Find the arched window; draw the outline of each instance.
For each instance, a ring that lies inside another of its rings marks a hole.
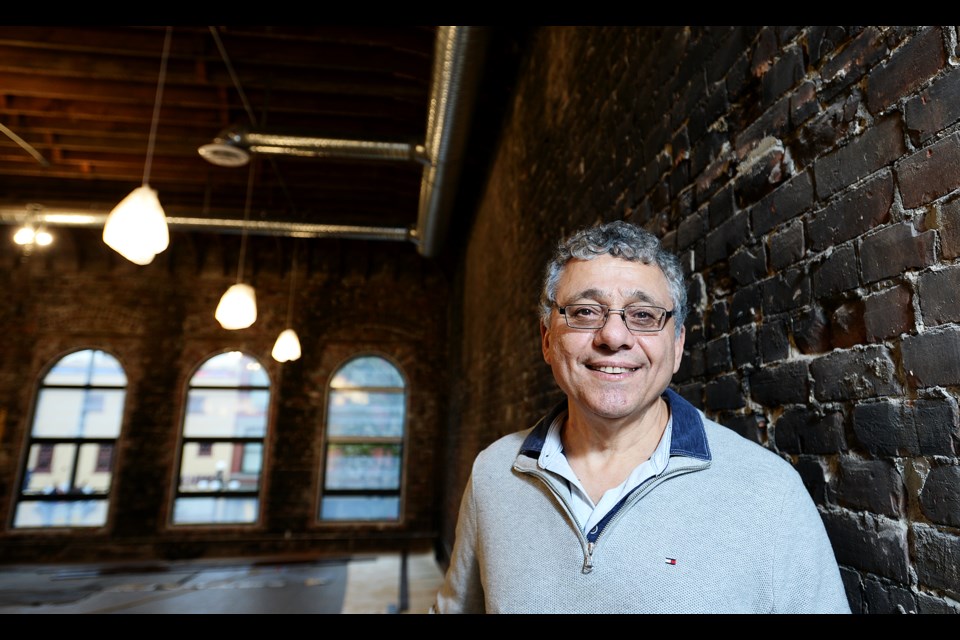
[[[254,523],[258,520],[264,443],[267,431],[269,398],[269,378],[258,361],[249,355],[235,351],[217,355],[204,362],[190,380],[184,414],[178,473],[179,480],[174,505],[172,523],[177,524],[203,524]]]
[[[320,520],[396,521],[400,519],[403,449],[406,406],[405,383],[398,369],[383,357],[361,356],[349,361],[336,371],[329,386],[325,443],[325,460],[320,511]]]
[[[114,357],[100,350],[84,350],[69,354],[55,363],[41,383],[33,413],[33,421],[13,523],[14,528],[51,527],[98,527],[106,523],[114,466],[114,453],[123,418],[127,380],[123,368]]]

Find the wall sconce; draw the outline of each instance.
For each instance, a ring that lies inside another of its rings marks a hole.
[[[165,214],[160,204],[156,191],[149,187],[148,183],[153,153],[171,39],[172,27],[167,27],[161,60],[161,65],[150,132],[142,186],[135,189],[112,210],[108,217],[103,230],[103,242],[132,262],[141,265],[150,264],[156,255],[166,249],[169,244],[169,234]]]

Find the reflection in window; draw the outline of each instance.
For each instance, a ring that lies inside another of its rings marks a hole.
[[[320,515],[321,520],[380,521],[397,521],[400,517],[403,449],[406,403],[405,384],[398,369],[383,357],[363,356],[351,360],[338,370],[331,381],[328,393],[325,457]]]
[[[123,369],[113,356],[98,350],[84,350],[69,354],[56,362],[44,378],[38,392],[19,496],[13,522],[15,528],[54,527],[97,527],[106,524],[113,469],[115,445],[121,429],[127,380]]]
[[[257,360],[240,352],[229,352],[212,357],[201,366],[190,380],[184,417],[177,489],[173,513],[173,524],[203,524],[254,523],[258,520],[264,442],[266,434],[269,399],[269,378]]]

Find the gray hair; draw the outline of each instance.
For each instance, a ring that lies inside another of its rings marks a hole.
[[[674,308],[675,330],[678,338],[687,314],[687,295],[681,263],[675,255],[663,249],[661,242],[655,235],[632,223],[619,220],[583,229],[560,241],[551,260],[547,265],[540,302],[541,322],[548,324],[552,308],[556,303],[556,290],[565,266],[571,259],[590,260],[599,256],[606,255],[659,267],[665,277]]]

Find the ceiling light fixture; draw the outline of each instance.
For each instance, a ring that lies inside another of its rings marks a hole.
[[[295,244],[290,275],[291,279],[286,320],[286,329],[280,333],[276,341],[271,354],[273,358],[279,362],[284,362],[296,360],[301,357],[301,346],[297,334],[291,327],[291,320],[295,287],[296,265],[296,246]]]
[[[165,250],[169,244],[169,233],[165,214],[161,206],[156,192],[148,185],[151,166],[171,38],[172,27],[167,27],[161,59],[161,64],[150,132],[142,186],[135,189],[112,210],[108,217],[103,230],[103,242],[132,262],[141,265],[146,265],[152,262],[156,255]]]
[[[40,217],[42,207],[36,203],[27,205],[28,212],[24,223],[15,233],[13,237],[14,242],[23,247],[24,254],[29,254],[36,247],[45,247],[49,245],[53,242],[53,236],[46,230],[42,220],[38,225],[37,221]]]
[[[241,240],[239,262],[236,283],[227,290],[221,298],[214,316],[224,329],[233,330],[243,329],[252,325],[256,320],[257,316],[256,295],[253,287],[242,283],[242,273],[247,241],[247,229],[254,179],[254,163],[250,163],[244,217],[244,225],[241,232]]]

